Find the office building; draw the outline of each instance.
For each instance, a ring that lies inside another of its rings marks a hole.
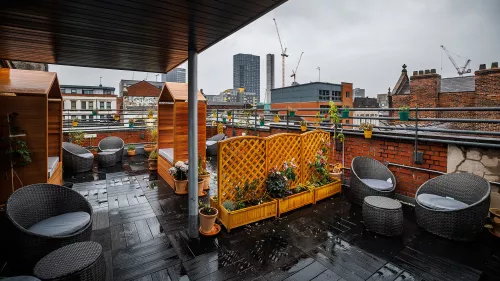
[[[275,58],[274,54],[267,54],[266,59],[266,88],[265,103],[270,103],[271,101],[271,90],[275,88]]]
[[[353,90],[354,96],[354,98],[365,98],[365,89],[356,88]]]
[[[244,88],[246,92],[255,93],[257,98],[257,102],[260,102],[260,57],[255,55],[247,54],[238,54],[233,56],[233,89]]]
[[[182,68],[176,68],[172,70],[165,74],[161,74],[161,81],[164,82],[171,82],[182,83],[186,83],[186,69]]]

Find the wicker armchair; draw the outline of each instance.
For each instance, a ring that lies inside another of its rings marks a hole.
[[[117,137],[112,136],[108,137],[107,137],[100,141],[98,145],[99,151],[104,151],[115,152],[115,155],[116,163],[121,162],[122,162],[123,158],[124,150],[124,142],[121,138]]]
[[[351,165],[351,182],[348,195],[355,204],[363,205],[363,201],[366,196],[383,196],[392,198],[394,195],[396,184],[396,180],[393,174],[385,165],[374,159],[362,156],[358,156],[353,159]],[[365,179],[374,179],[386,182],[389,178],[392,185],[390,189],[381,191],[373,188],[362,181]]]
[[[88,150],[78,145],[71,143],[63,142],[62,147],[63,145],[63,162],[64,168],[76,172],[84,172],[92,170],[94,159],[93,154]]]
[[[218,134],[206,140],[206,154],[209,156],[217,156],[217,152],[218,142],[226,138],[225,134]]]
[[[453,198],[470,206],[456,210],[438,210],[429,208],[422,205],[417,199],[415,206],[416,219],[419,226],[432,233],[452,240],[467,241],[474,240],[482,230],[488,213],[490,202],[490,194],[491,190],[489,182],[483,178],[469,173],[455,173],[448,174],[431,179],[426,182],[417,190],[416,197],[424,193]]]
[[[35,184],[26,186],[15,191],[8,199],[5,212],[6,216],[14,226],[16,241],[16,254],[30,266],[47,254],[61,247],[75,242],[88,241],[90,240],[92,229],[92,207],[84,197],[74,190],[61,186],[49,184]],[[33,233],[28,230],[31,226],[45,219],[55,216],[71,212],[77,212],[80,211],[90,213],[90,220],[87,225],[75,233],[63,236],[46,236]]]

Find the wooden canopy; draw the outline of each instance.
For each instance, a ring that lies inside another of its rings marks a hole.
[[[105,1],[89,0],[54,1],[50,0],[28,1],[19,0],[2,3],[2,19],[0,23],[0,59],[26,61],[66,65],[165,73],[187,60],[189,49],[201,52],[285,2],[287,0],[231,0],[226,1],[204,0],[109,0]]]
[[[12,93],[18,96],[29,95],[45,95],[52,99],[62,99],[59,84],[56,73],[39,71],[22,70],[5,68],[0,68],[0,94],[7,94]]]
[[[161,91],[159,99],[159,102],[164,102],[187,101],[188,99],[188,85],[187,83],[183,83],[165,82],[165,83]],[[203,94],[199,91],[198,94],[198,101],[206,101],[206,100]]]

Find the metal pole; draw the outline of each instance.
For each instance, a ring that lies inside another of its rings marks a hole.
[[[413,163],[417,163],[416,158],[417,160],[418,146],[418,107],[417,105],[415,112],[415,139],[414,150],[413,159]]]
[[[198,120],[198,99],[197,95],[198,91],[197,84],[197,52],[194,50],[189,50],[188,53],[188,161],[189,165],[188,178],[188,195],[189,199],[188,206],[188,234],[190,238],[199,238],[198,221],[198,173],[197,169],[198,165],[198,126],[197,128]]]

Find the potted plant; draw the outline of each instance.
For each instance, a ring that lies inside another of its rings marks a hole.
[[[216,231],[214,229],[215,221],[218,215],[218,210],[200,201],[199,204],[200,227],[200,229],[201,234],[211,234]]]
[[[198,177],[204,180],[204,185],[203,190],[209,190],[210,188],[210,174],[204,167],[205,161],[200,155],[198,162]]]
[[[368,123],[361,123],[359,128],[364,131],[364,137],[368,139],[372,137],[373,125],[374,124]]]
[[[302,132],[308,131],[307,130],[307,121],[305,120],[301,120],[300,123],[300,127]]]
[[[99,109],[93,109],[92,111],[92,115],[95,116],[97,115],[99,111],[97,110]]]
[[[151,127],[148,132],[148,140],[152,143],[146,144],[144,144],[144,149],[145,153],[151,153],[155,148],[157,142],[158,136],[158,131],[156,127]]]
[[[178,194],[187,194],[188,192],[188,182],[187,177],[188,169],[189,169],[188,165],[181,161],[177,161],[173,167],[169,169],[169,174],[173,176],[174,178],[174,183],[175,193]]]
[[[154,115],[154,109],[150,108],[149,110],[148,108],[148,119],[153,119]]]
[[[280,117],[278,113],[276,114],[275,114],[273,118],[274,118],[274,122],[276,123],[280,122]]]
[[[212,116],[213,118],[217,118],[217,111],[218,110],[214,109],[212,111]]]
[[[227,114],[228,121],[231,121],[232,117],[232,112],[233,111],[229,110],[228,109]]]
[[[227,116],[226,115],[222,115],[222,123],[225,124],[227,123]]]
[[[296,112],[296,109],[289,107],[287,109],[288,114],[290,117],[294,117]]]
[[[409,107],[407,106],[403,106],[399,108],[399,115],[400,121],[408,121],[409,117]]]
[[[149,165],[149,170],[153,170],[153,171],[157,170],[157,166],[158,156],[157,148],[155,148],[149,155],[148,159]]]
[[[129,146],[128,144],[127,153],[129,156],[133,156],[136,155],[136,150],[135,152],[136,146],[134,144],[130,144]]]
[[[68,135],[68,141],[71,142],[72,142],[80,146],[82,145],[85,135],[86,134],[82,131],[78,130],[72,130]]]
[[[342,174],[342,164],[340,163],[336,163],[336,164],[331,166],[332,168],[330,175],[335,178],[340,179]]]
[[[94,159],[96,159],[97,156],[98,158],[98,148],[94,147],[88,147],[88,150],[94,155]]]
[[[342,110],[341,115],[342,113],[342,118],[348,118],[349,116],[350,111],[350,107],[349,106],[345,106]]]
[[[264,126],[265,122],[265,116],[264,115],[260,115],[259,118],[259,120],[260,126]]]
[[[117,114],[113,114],[115,115],[113,116],[115,121],[119,121],[120,119],[120,114],[116,113]]]
[[[75,118],[72,119],[72,125],[73,127],[77,127],[80,120],[80,119],[75,117]]]
[[[134,118],[130,118],[128,122],[129,126],[129,128],[134,128],[135,119]]]
[[[314,203],[320,200],[331,196],[341,191],[341,184],[340,180],[333,179],[330,175],[328,169],[328,156],[330,152],[331,143],[324,140],[322,140],[321,147],[317,152],[315,156],[315,160],[310,163],[309,165],[311,177],[310,183],[313,187],[314,195]]]

